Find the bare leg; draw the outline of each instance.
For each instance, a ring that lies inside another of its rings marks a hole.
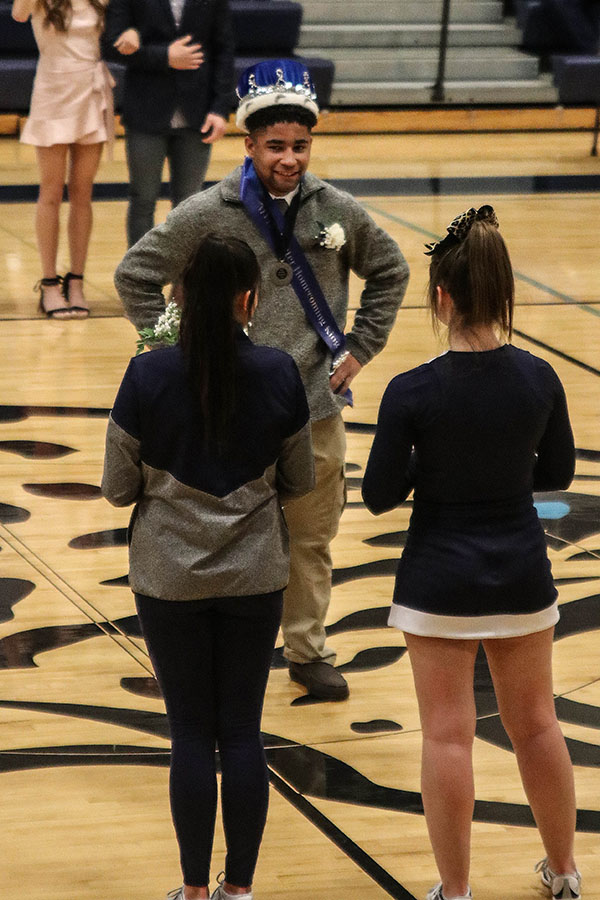
[[[70,166],[68,183],[69,205],[69,216],[68,227],[71,273],[83,276],[87,256],[93,220],[92,205],[92,192],[94,179],[97,172],[103,147],[102,143],[85,145],[73,144],[70,148]],[[88,306],[84,298],[82,280],[72,280],[69,284],[69,303],[87,310]]]
[[[185,885],[184,888],[184,894],[185,900],[206,900],[209,896],[208,887],[197,887]],[[229,884],[227,881],[223,881],[223,887],[228,894],[234,895],[250,893],[251,891],[251,886],[244,887],[240,887]]]
[[[576,804],[572,764],[556,717],[552,683],[552,656],[553,628],[541,632],[521,637],[485,641],[484,646],[488,660],[503,723],[514,747],[524,788],[542,838],[551,870],[563,874],[573,873],[576,869],[573,853],[576,813]]]
[[[35,223],[38,248],[42,267],[42,277],[46,279],[56,278],[56,272],[59,232],[59,216],[65,180],[67,151],[68,145],[61,144],[48,147],[36,147],[40,179],[40,186]],[[71,314],[63,297],[59,284],[52,286],[45,286],[43,290],[45,312],[56,310],[55,318],[70,318]]]
[[[184,888],[184,894],[185,900],[207,900],[209,896],[208,886],[186,886]]]
[[[474,667],[479,641],[453,640],[405,634],[413,672],[423,733],[422,762],[422,795],[427,825],[445,896],[450,898],[467,894],[469,880],[471,827],[474,804],[474,791],[472,755],[476,716],[473,689]]]

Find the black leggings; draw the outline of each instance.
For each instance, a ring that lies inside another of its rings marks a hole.
[[[179,845],[184,881],[188,886],[208,886],[217,801],[215,748],[218,744],[222,776],[221,799],[227,853],[225,871],[226,881],[239,887],[251,885],[267,814],[268,800],[268,774],[260,730],[263,701],[282,608],[282,590],[271,594],[192,601],[167,601],[136,594],[136,604],[141,626],[166,706],[171,735],[170,799],[173,819]]]

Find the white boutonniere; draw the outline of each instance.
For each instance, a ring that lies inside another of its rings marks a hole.
[[[171,346],[177,343],[179,336],[179,332],[181,316],[181,309],[176,303],[170,302],[166,307],[165,311],[159,318],[154,326],[145,328],[139,331],[136,356],[140,354],[148,347],[151,349],[158,346]]]
[[[318,222],[320,230],[317,239],[319,245],[327,249],[332,249],[338,252],[343,247],[346,242],[345,232],[342,226],[338,223],[334,223],[328,226],[324,226],[323,224]]]

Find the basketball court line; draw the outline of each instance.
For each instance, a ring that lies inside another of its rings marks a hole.
[[[515,269],[514,273],[515,279],[527,284],[560,300],[565,304],[570,304],[586,311],[596,316],[600,316],[600,304],[596,305],[585,303],[563,292],[557,290]],[[389,212],[385,211],[370,203],[361,201],[361,205],[369,212],[381,216],[414,232],[423,235],[431,241],[437,241],[441,239],[440,235],[430,231],[415,223]]]
[[[521,194],[570,193],[597,193],[600,189],[600,174],[541,175],[463,176],[332,178],[324,179],[333,186],[358,196],[446,196],[469,193]],[[0,185],[0,203],[36,202],[39,187],[37,183]],[[124,200],[128,198],[129,182],[97,181],[94,185],[93,200]],[[162,182],[160,198],[170,198],[168,182]],[[204,189],[212,187],[219,182],[210,180],[205,182]]]
[[[51,585],[72,605],[89,619],[91,623],[98,627],[100,632],[111,639],[150,675],[154,677],[154,672],[149,660],[149,655],[146,649],[141,647],[120,629],[119,625],[103,614],[101,610],[85,597],[39,556],[29,545],[19,538],[4,524],[0,524],[0,538],[25,562],[42,578]],[[102,617],[102,622],[93,617],[95,613]],[[129,646],[125,646],[119,641],[118,637],[123,639]],[[107,625],[111,626],[115,633],[111,633]],[[137,654],[142,655],[142,659],[138,658]]]

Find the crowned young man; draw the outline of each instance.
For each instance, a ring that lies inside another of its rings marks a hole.
[[[165,307],[161,286],[177,282],[204,233],[215,232],[245,239],[257,255],[263,277],[251,334],[254,342],[284,349],[297,361],[310,405],[315,461],[316,487],[308,496],[291,501],[284,510],[290,536],[290,580],[285,595],[282,626],[290,676],[320,699],[343,699],[349,695],[347,682],[334,666],[335,654],[325,643],[325,621],[331,597],[331,564],[330,543],[336,534],[345,501],[345,432],[340,410],[351,401],[350,384],[363,367],[385,346],[406,288],[409,267],[395,241],[373,221],[354,198],[307,172],[312,144],[311,132],[319,113],[312,81],[304,64],[294,60],[268,60],[247,68],[239,80],[237,125],[246,131],[244,164],[214,186],[187,199],[170,213],[165,223],[151,230],[128,252],[116,271],[115,282],[127,314],[138,329],[153,325]],[[365,281],[352,329],[344,334],[348,305],[348,279],[351,270]]]

